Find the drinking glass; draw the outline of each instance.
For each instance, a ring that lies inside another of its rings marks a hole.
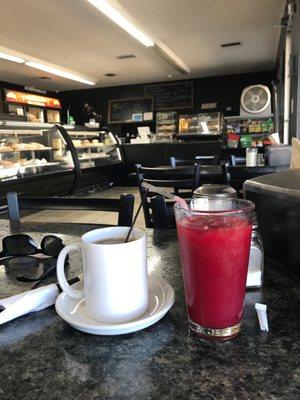
[[[203,338],[223,341],[232,339],[240,332],[246,286],[246,281],[250,247],[254,205],[251,201],[236,199],[221,199],[200,198],[191,200],[188,210],[176,203],[175,212],[186,300],[190,329]]]

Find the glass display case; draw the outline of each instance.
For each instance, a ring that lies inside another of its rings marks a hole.
[[[0,123],[0,205],[5,204],[7,191],[13,191],[32,196],[50,196],[75,194],[77,191],[103,185],[113,182],[118,175],[123,162],[117,138],[111,132],[103,132],[98,129],[89,129],[85,127],[79,127],[72,125],[55,125],[48,123],[32,123],[25,121],[2,119]]]
[[[68,133],[76,150],[78,160],[80,163],[80,168],[83,169],[117,163],[121,162],[121,156],[117,140],[112,133],[96,130],[73,130],[75,131],[68,130]]]
[[[70,150],[65,140],[58,130],[53,126],[36,128],[25,123],[21,126],[6,125],[5,123],[0,123],[0,182],[11,180],[20,180],[27,177],[32,177],[47,174],[54,172],[61,172],[74,169],[74,164]]]
[[[156,115],[156,133],[158,136],[165,137],[170,137],[174,136],[177,132],[177,112],[175,111],[167,111],[165,112],[157,112]]]
[[[195,134],[206,134],[210,135],[214,134],[219,135],[222,129],[222,116],[220,112],[213,112],[209,113],[189,114],[179,115],[179,134],[184,134],[188,133]]]

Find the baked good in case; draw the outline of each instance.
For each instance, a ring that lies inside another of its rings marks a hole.
[[[37,150],[41,149],[41,150],[45,148],[45,146],[43,144],[35,142],[31,142],[27,144],[31,147],[31,149]]]
[[[8,145],[1,145],[0,148],[0,152],[7,152],[15,150],[10,146]]]
[[[7,160],[0,160],[0,165],[2,165],[4,167],[11,167],[15,165],[15,163]]]

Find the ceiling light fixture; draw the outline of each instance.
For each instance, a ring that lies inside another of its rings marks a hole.
[[[123,16],[121,12],[116,9],[112,3],[111,5],[109,0],[88,0],[90,3],[105,15],[141,43],[147,47],[153,47],[155,44],[153,40],[138,28],[124,16]]]
[[[173,68],[181,74],[184,75],[190,72],[190,68],[183,63],[181,61],[179,64],[178,57],[176,61],[173,56],[173,55],[168,53],[165,48],[161,48],[161,47],[155,45],[154,49],[153,47],[154,52],[158,55]]]
[[[26,66],[30,67],[46,72],[65,78],[75,81],[83,83],[91,86],[95,85],[95,82],[87,80],[79,76],[72,73],[61,70],[57,68],[35,62],[27,61],[25,63]]]
[[[0,58],[3,59],[14,62],[19,63],[25,63],[25,60],[21,58],[15,56],[2,52],[0,52]]]

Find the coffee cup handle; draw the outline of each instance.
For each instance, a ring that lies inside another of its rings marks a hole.
[[[76,244],[74,245],[68,245],[63,248],[60,253],[57,260],[57,276],[58,282],[61,288],[69,297],[73,298],[80,299],[84,297],[84,290],[77,290],[73,288],[68,283],[65,274],[65,259],[69,252],[74,251],[78,251],[76,252],[82,253],[82,249],[80,244]]]

